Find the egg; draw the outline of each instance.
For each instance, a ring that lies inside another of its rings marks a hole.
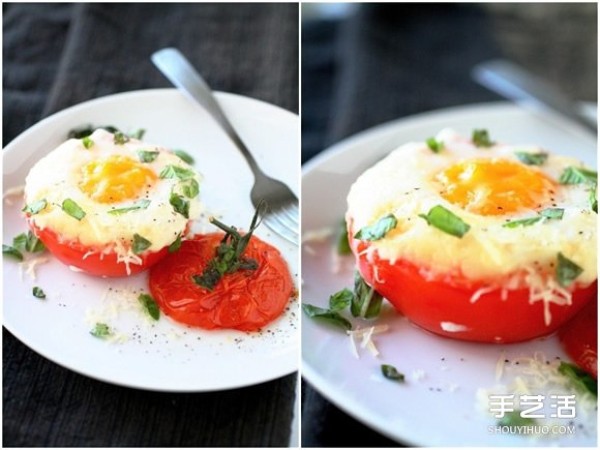
[[[199,198],[200,174],[168,149],[99,129],[85,139],[70,139],[50,152],[33,166],[26,178],[25,189],[26,213],[31,226],[42,236],[45,229],[57,235],[59,242],[88,249],[88,253],[116,253],[119,260],[141,265],[140,250],[133,248],[136,241],[142,242],[143,252],[158,252],[171,244],[186,231],[189,222],[199,216],[201,209]]]

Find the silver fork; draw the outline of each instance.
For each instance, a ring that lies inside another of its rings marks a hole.
[[[257,208],[261,200],[267,201],[269,208],[262,221],[273,231],[298,246],[298,199],[288,186],[280,181],[266,176],[225,115],[208,85],[181,52],[174,48],[165,48],[154,53],[151,58],[156,67],[179,89],[201,105],[221,127],[238,148],[246,160],[254,175],[255,181],[250,193],[252,204]]]

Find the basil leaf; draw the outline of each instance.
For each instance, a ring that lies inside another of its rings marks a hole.
[[[98,338],[104,339],[111,335],[112,333],[108,325],[107,324],[98,322],[99,323],[96,323],[94,328],[89,333]]]
[[[151,318],[155,320],[159,320],[160,316],[160,310],[155,300],[150,295],[146,294],[139,294],[138,300],[142,305],[145,311],[149,314]]]
[[[182,181],[194,178],[195,174],[193,170],[188,169],[181,167],[173,165],[168,165],[160,172],[159,176],[161,179],[172,178],[177,178]]]
[[[119,131],[116,127],[110,125],[104,126],[96,127],[90,124],[79,128],[71,129],[68,133],[67,137],[70,138],[81,139],[92,134],[96,129],[103,129],[113,134]]]
[[[173,207],[176,212],[182,215],[187,219],[189,218],[189,202],[181,196],[174,193],[171,193],[170,199],[170,203]]]
[[[598,213],[598,212],[597,189],[593,187],[590,191],[589,199],[591,208],[594,212]]]
[[[391,380],[400,382],[404,382],[405,378],[404,374],[400,373],[394,366],[386,364],[382,364],[381,367],[381,371],[384,377]]]
[[[515,220],[507,222],[502,225],[502,227],[507,228],[515,228],[521,226],[529,226],[534,224],[542,220],[542,217],[534,217],[532,218],[528,218]]]
[[[521,411],[516,410],[514,411],[510,411],[505,413],[504,417],[500,418],[497,422],[497,426],[523,426],[532,425],[536,422],[533,418],[527,417],[521,417]]]
[[[597,397],[597,381],[590,375],[575,365],[561,361],[558,371],[569,379],[577,389],[583,392],[590,392],[595,397]]]
[[[539,215],[545,218],[550,219],[554,219],[561,220],[563,217],[564,213],[564,209],[562,208],[548,208],[539,212]]]
[[[583,271],[583,269],[572,261],[567,258],[561,253],[559,251],[558,256],[558,260],[556,270],[556,276],[559,283],[562,287],[567,287],[571,285],[574,281]]]
[[[559,179],[559,183],[567,185],[576,184],[588,183],[593,184],[597,184],[597,172],[587,169],[579,167],[570,166],[565,169],[562,173]]]
[[[317,319],[342,328],[346,330],[352,330],[352,324],[346,319],[337,313],[337,312],[315,306],[310,304],[302,303],[302,309],[308,317]]]
[[[478,147],[490,147],[494,145],[494,142],[490,139],[488,131],[485,129],[475,129],[472,133],[472,140],[474,144]]]
[[[47,204],[47,203],[46,199],[41,199],[25,206],[22,210],[24,212],[33,215],[37,214],[46,208]]]
[[[122,145],[128,142],[130,139],[127,135],[120,131],[115,131],[113,137],[114,144],[118,145]]]
[[[534,165],[539,166],[544,164],[548,157],[548,154],[544,152],[536,153],[530,153],[522,151],[513,152],[517,158],[522,162],[527,165]]]
[[[428,224],[446,233],[456,237],[461,238],[468,232],[471,227],[452,212],[440,205],[437,205],[430,209],[427,215],[421,214],[418,216],[425,219]]]
[[[147,199],[142,199],[128,207],[118,208],[107,211],[108,214],[115,215],[120,215],[125,213],[142,209],[147,209],[151,201]]]
[[[429,137],[426,141],[427,146],[435,153],[439,153],[444,148],[444,144],[442,141],[438,141],[433,137]]]
[[[143,150],[138,150],[137,153],[139,160],[144,163],[150,163],[154,161],[156,159],[160,152],[159,151]]]
[[[133,132],[129,133],[129,137],[139,140],[141,140],[143,137],[146,131],[145,129],[141,128]]]
[[[186,181],[182,183],[182,191],[185,196],[191,199],[195,198],[199,193],[199,185],[196,179],[192,178],[192,179]]]
[[[34,286],[32,292],[33,296],[37,298],[44,299],[46,298],[46,295],[42,289],[36,286]]]
[[[354,281],[354,293],[350,307],[353,317],[359,317],[367,319],[374,318],[379,315],[383,298],[377,291],[366,283],[358,271],[356,271]]]
[[[28,231],[25,242],[25,251],[32,253],[36,253],[44,251],[46,248],[42,241],[37,238],[33,232]],[[14,241],[13,244],[14,246]]]
[[[23,260],[23,256],[20,251],[13,247],[3,244],[3,255],[5,255],[21,261]]]
[[[347,225],[345,219],[341,221],[338,231],[337,244],[337,253],[340,255],[347,255],[352,253],[348,237],[348,232]]]
[[[88,136],[84,136],[82,139],[82,145],[83,145],[85,149],[89,149],[94,145],[94,141]]]
[[[354,296],[353,292],[346,288],[330,296],[329,301],[329,307],[331,311],[336,311],[344,309],[350,305]]]
[[[69,215],[79,221],[84,218],[86,214],[76,202],[68,198],[63,201],[62,206],[62,210]]]
[[[173,253],[179,250],[181,246],[182,240],[181,234],[179,234],[174,242],[169,245],[168,250],[169,253]]]
[[[28,237],[26,233],[22,233],[13,238],[13,247],[21,252],[25,252],[27,248]]]
[[[171,151],[182,160],[187,163],[191,165],[195,163],[193,157],[183,150],[179,149],[175,149]]]
[[[397,221],[396,217],[392,214],[388,214],[377,221],[375,224],[361,228],[355,235],[354,238],[357,239],[371,241],[375,241],[383,238],[390,230],[394,229],[397,225]]]
[[[151,242],[140,235],[136,233],[133,235],[133,239],[132,250],[134,254],[138,255],[142,253],[149,248],[152,244]]]

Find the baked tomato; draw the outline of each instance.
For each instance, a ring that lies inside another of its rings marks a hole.
[[[126,263],[120,259],[114,250],[108,250],[86,246],[77,241],[65,241],[56,233],[48,228],[40,229],[31,221],[27,221],[33,232],[44,244],[51,253],[64,264],[78,269],[88,274],[104,277],[122,277],[136,274],[145,270],[166,256],[169,247],[164,248],[157,252],[144,252],[139,255],[140,260],[139,264],[132,262]]]
[[[184,241],[178,251],[170,254],[151,269],[149,282],[151,292],[163,312],[179,322],[207,329],[225,328],[246,331],[256,331],[281,315],[293,293],[293,282],[286,263],[277,249],[253,235],[243,255],[258,262],[258,268],[251,270],[240,270],[223,276],[211,291],[194,283],[193,276],[201,274],[208,263],[215,255],[215,250],[223,238],[224,233],[213,233],[204,235],[196,235],[192,239]]]
[[[497,343],[509,343],[527,340],[552,333],[584,307],[586,303],[595,299],[597,294],[597,281],[586,287],[575,288],[572,292],[572,300],[570,305],[549,304],[550,323],[546,325],[544,304],[541,300],[530,304],[530,293],[528,288],[512,290],[488,289],[486,285],[471,282],[458,277],[432,278],[414,264],[405,260],[393,262],[379,258],[376,252],[369,260],[365,253],[369,243],[352,238],[350,233],[350,243],[357,260],[357,266],[365,281],[381,294],[401,313],[417,325],[436,334],[462,340]]]
[[[561,342],[567,353],[579,367],[597,379],[598,361],[598,348],[597,301],[590,301],[576,316],[562,327],[559,331],[559,337]]]

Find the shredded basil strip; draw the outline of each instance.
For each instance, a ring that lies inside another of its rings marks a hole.
[[[122,145],[128,142],[130,139],[127,135],[120,131],[116,131],[113,136],[113,140],[116,145]]]
[[[345,288],[346,289],[341,290],[330,296],[329,301],[329,309],[332,311],[336,311],[343,310],[351,304],[354,297],[354,293],[349,289]]]
[[[379,219],[375,224],[361,228],[355,235],[354,238],[357,239],[370,241],[374,241],[382,239],[390,230],[394,229],[397,225],[397,220],[395,216],[391,213]]]
[[[323,308],[312,305],[311,304],[303,303],[302,308],[303,311],[308,317],[320,320],[335,326],[348,330],[352,330],[352,324],[348,320],[341,316],[338,312]]]
[[[13,247],[21,252],[25,252],[36,253],[41,252],[45,250],[45,246],[42,241],[35,236],[31,230],[26,233],[28,234],[22,233],[13,238]]]
[[[62,210],[69,215],[79,221],[84,218],[86,214],[80,206],[76,202],[68,198],[63,201],[62,206]]]
[[[515,228],[521,226],[529,226],[539,222],[544,219],[551,219],[562,220],[564,213],[564,208],[548,208],[539,212],[537,217],[528,218],[515,220],[508,222],[502,225],[503,227],[508,228]]]
[[[151,242],[140,235],[136,233],[133,235],[133,239],[132,250],[134,254],[138,255],[142,253],[149,248],[152,244]]]
[[[103,129],[113,134],[119,131],[117,128],[111,125],[96,127],[90,124],[79,128],[71,129],[68,133],[67,137],[70,138],[81,139],[92,134],[96,129]]]
[[[144,163],[150,163],[154,161],[157,157],[159,155],[159,151],[143,150],[138,150],[137,153],[139,160]]]
[[[580,184],[584,183],[595,184],[597,183],[597,172],[580,167],[569,166],[562,173],[559,179],[559,183],[568,185],[573,184]]]
[[[382,364],[381,367],[381,371],[384,377],[391,380],[400,382],[404,382],[405,378],[404,374],[400,373],[394,366],[386,364]]]
[[[46,208],[47,204],[47,200],[45,198],[36,201],[25,206],[22,210],[24,212],[33,215],[37,214]]]
[[[374,318],[378,316],[380,312],[383,298],[375,289],[366,283],[357,270],[354,279],[354,293],[351,304],[350,310],[353,317],[358,317],[368,319]]]
[[[427,215],[419,214],[419,217],[425,219],[428,224],[446,233],[456,237],[461,238],[468,232],[471,227],[460,218],[447,209],[440,205],[437,205],[430,209]]]
[[[103,339],[111,335],[112,334],[110,329],[108,325],[107,324],[98,322],[90,332],[93,336],[99,338]]]
[[[146,130],[142,128],[139,129],[134,131],[130,133],[129,132],[129,137],[139,140],[141,140],[145,134]]]
[[[32,292],[33,296],[37,298],[44,299],[46,298],[46,295],[43,290],[39,287],[38,286],[34,286]]]
[[[181,149],[175,149],[171,151],[182,160],[187,163],[191,165],[194,164],[194,160],[192,156],[183,150]]]
[[[598,205],[597,194],[597,190],[595,187],[590,190],[589,200],[591,209],[596,213],[598,213]]]
[[[82,145],[83,145],[85,149],[89,149],[94,145],[94,141],[88,136],[84,136],[82,139]]]
[[[183,194],[187,197],[191,199],[195,198],[199,193],[199,185],[195,178],[193,178],[181,183],[183,184],[181,186]]]
[[[597,380],[587,373],[575,365],[562,361],[558,369],[559,373],[567,377],[578,390],[591,393],[595,397],[597,397]]]
[[[153,320],[159,320],[160,316],[160,310],[156,302],[153,297],[147,294],[140,294],[138,297],[138,301],[140,302],[144,309],[149,315]]]
[[[571,285],[574,281],[583,271],[583,269],[575,263],[567,258],[561,253],[559,251],[558,255],[556,271],[556,276],[559,283],[562,287],[567,287]]]
[[[431,150],[436,154],[443,150],[444,146],[444,145],[443,141],[438,141],[433,137],[431,137],[426,140],[426,143],[430,150]]]
[[[513,152],[517,158],[522,162],[527,165],[533,165],[540,166],[544,164],[548,157],[548,153],[543,152],[537,153],[530,153],[522,151]]]
[[[515,411],[510,411],[505,413],[504,417],[500,418],[497,422],[497,426],[523,426],[532,425],[535,423],[535,419],[528,417],[521,417],[521,411],[517,410],[513,410]]]
[[[170,199],[170,203],[173,207],[175,211],[183,216],[187,219],[189,218],[189,208],[190,206],[189,201],[186,200],[181,196],[175,193],[171,193]]]
[[[490,147],[494,145],[494,142],[490,139],[488,131],[485,129],[475,129],[472,133],[472,140],[474,144],[478,147]]]
[[[120,215],[125,213],[142,209],[146,209],[150,205],[151,201],[147,199],[142,199],[128,207],[118,208],[107,211],[110,215]]]
[[[347,255],[352,253],[348,238],[348,233],[347,224],[344,218],[340,223],[338,231],[337,244],[337,253],[340,255]]]
[[[195,174],[193,170],[188,169],[181,167],[173,165],[168,165],[160,172],[159,176],[161,179],[172,178],[177,178],[180,180],[184,181],[195,177]]]
[[[23,256],[21,252],[15,248],[11,246],[3,244],[3,255],[5,255],[13,258],[17,260],[21,261],[23,260]]]
[[[177,238],[169,245],[168,250],[169,253],[173,253],[179,250],[181,246],[182,240],[181,234],[178,234]]]

